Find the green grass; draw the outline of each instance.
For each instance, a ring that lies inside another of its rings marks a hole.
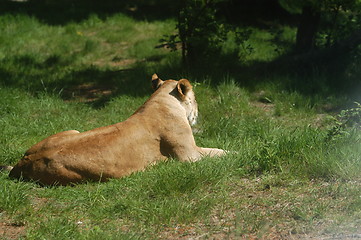
[[[179,53],[155,48],[162,35],[174,31],[175,20],[151,21],[136,20],[120,13],[103,18],[94,15],[78,23],[72,22],[61,25],[46,25],[34,17],[15,15],[0,15],[0,130],[0,164],[13,165],[31,145],[56,132],[72,129],[83,131],[125,120],[150,96],[150,77],[155,71],[163,79],[187,77],[193,82],[200,110],[200,119],[195,136],[198,145],[223,148],[232,151],[229,155],[219,158],[208,158],[196,163],[181,163],[175,160],[160,164],[122,179],[115,179],[105,183],[90,183],[69,187],[41,187],[34,183],[10,180],[5,172],[0,175],[0,238],[45,239],[124,239],[227,238],[269,238],[273,236],[300,237],[307,235],[315,237],[359,233],[361,212],[360,189],[361,151],[359,130],[348,129],[346,134],[329,140],[328,133],[333,124],[332,113],[323,111],[330,106],[336,108],[347,101],[326,91],[315,94],[305,94],[290,83],[293,79],[290,74],[276,74],[266,77],[254,75],[252,79],[259,82],[244,85],[242,75],[221,70],[213,76],[214,69],[206,72],[196,69],[186,72],[179,66],[180,58]],[[255,50],[246,61],[268,61],[276,58],[277,54],[269,43],[277,40],[290,41],[293,29],[286,28],[277,35],[254,29],[250,41]],[[230,39],[228,50],[233,48]]]

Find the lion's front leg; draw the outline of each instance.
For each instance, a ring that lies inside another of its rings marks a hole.
[[[187,133],[182,132],[178,134],[170,135],[170,134],[163,138],[161,142],[161,151],[166,152],[171,156],[175,157],[181,161],[190,161],[194,162],[199,160],[206,156],[213,157],[218,157],[227,154],[225,150],[214,148],[206,148],[198,147],[195,142],[194,138],[192,134],[191,129],[188,124]],[[178,137],[182,136],[183,138]]]

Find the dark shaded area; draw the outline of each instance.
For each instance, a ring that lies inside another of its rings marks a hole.
[[[318,30],[319,25],[321,18],[321,12],[313,9],[311,6],[305,6],[303,7],[301,17],[298,25],[298,29],[296,39],[295,53],[301,53],[308,52],[315,48],[316,35]]]
[[[78,22],[87,19],[90,15],[95,14],[102,18],[118,13],[122,13],[135,18],[149,21],[156,20],[161,20],[169,18],[177,18],[182,1],[154,0],[124,0],[120,1],[114,0],[105,0],[101,1],[95,0],[36,0],[18,1],[0,0],[0,14],[24,14],[32,16],[49,25],[63,25],[70,22]],[[232,24],[266,26],[271,22],[276,21],[283,24],[289,24],[293,25],[297,24],[297,16],[291,14],[281,7],[278,0],[238,0],[236,1],[227,0],[217,3],[217,15]]]
[[[266,28],[275,23],[280,24],[293,25],[297,25],[298,16],[289,13],[280,5],[278,0],[239,0],[235,1],[226,1],[220,2],[218,16],[223,17],[231,24],[261,27]]]
[[[107,0],[100,1],[92,0],[63,0],[59,1],[51,0],[40,0],[16,1],[0,0],[0,14],[24,14],[35,17],[44,23],[51,25],[63,25],[72,22],[79,22],[88,18],[90,15],[95,14],[100,18],[104,18],[113,14],[119,13],[123,13],[138,19],[145,19],[149,21],[166,19],[175,16],[178,5],[170,4],[165,0],[141,1],[143,0],[121,0],[123,1]]]

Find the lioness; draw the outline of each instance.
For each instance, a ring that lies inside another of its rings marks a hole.
[[[32,146],[10,172],[10,177],[37,181],[42,184],[49,185],[57,184],[64,185],[89,180],[104,181],[110,178],[119,178],[137,171],[142,170],[149,165],[168,158],[173,157],[183,161],[196,161],[206,155],[211,156],[220,156],[224,154],[224,150],[212,148],[202,148],[197,146],[192,133],[191,126],[196,123],[198,112],[197,102],[190,83],[187,79],[162,81],[155,73],[152,77],[152,86],[155,91],[149,99],[127,120],[113,125],[98,128],[81,133],[75,130],[65,131],[51,136]]]

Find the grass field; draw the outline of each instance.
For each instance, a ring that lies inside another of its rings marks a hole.
[[[297,90],[292,74],[256,74],[256,69],[240,67],[240,73],[227,72],[227,68],[205,69],[181,70],[179,53],[156,47],[163,35],[174,31],[175,20],[150,21],[136,20],[123,14],[116,14],[106,17],[92,15],[80,21],[51,25],[24,14],[2,14],[0,20],[0,165],[14,165],[28,148],[43,138],[61,131],[73,129],[83,131],[125,120],[151,95],[150,78],[155,71],[162,79],[188,77],[194,85],[201,116],[195,136],[198,146],[223,148],[234,152],[221,158],[207,158],[196,163],[182,163],[171,160],[125,178],[102,183],[90,183],[69,187],[41,187],[35,183],[19,182],[8,179],[6,172],[0,173],[0,238],[8,239],[245,239],[344,239],[361,236],[361,184],[360,180],[361,162],[361,134],[357,128],[347,128],[330,137],[331,129],[337,126],[336,114],[355,99],[346,95],[336,95],[326,89],[310,95],[303,91],[314,85]],[[245,57],[246,65],[256,61],[272,61],[288,48],[270,44],[275,36],[264,31],[254,29],[249,42],[255,49]],[[314,81],[322,85],[325,76],[320,73],[304,79],[305,84]],[[287,28],[282,36],[284,41],[292,41],[295,29]],[[235,48],[230,40],[224,47],[228,52]]]

